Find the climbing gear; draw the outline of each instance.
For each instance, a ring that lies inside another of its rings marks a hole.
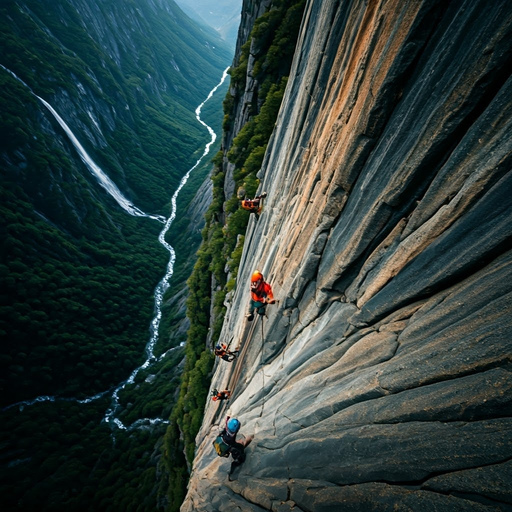
[[[263,276],[261,272],[257,270],[252,274],[251,278],[251,282],[254,282],[259,280],[263,280]]]
[[[234,459],[231,465],[230,469],[228,473],[228,479],[229,481],[233,481],[231,477],[235,469],[246,461],[246,455],[244,451],[240,452],[235,448],[231,453]]]
[[[228,352],[227,349],[228,347],[224,344],[222,344],[218,343],[215,347],[215,348],[214,352],[216,356],[221,357],[222,357]]]
[[[227,424],[227,428],[228,432],[232,434],[236,434],[240,428],[241,425],[238,419],[233,418],[229,420]]]
[[[254,202],[251,200],[244,199],[246,200],[242,200],[241,203],[242,208],[243,208],[250,211],[254,209],[255,209]]]
[[[215,440],[213,443],[213,445],[218,455],[222,457],[229,457],[231,446],[227,444],[224,440],[220,434]]]
[[[268,195],[265,193],[261,194],[263,195],[257,196],[253,199],[248,199],[246,196],[241,202],[241,207],[251,213],[255,213],[257,218],[262,209],[262,200]]]
[[[238,355],[238,352],[235,352],[231,353],[227,353],[219,357],[222,359],[228,362],[231,362],[235,360]]]

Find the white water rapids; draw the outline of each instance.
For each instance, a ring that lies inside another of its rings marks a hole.
[[[223,73],[221,80],[210,92],[205,100],[195,109],[196,120],[207,129],[212,139],[206,144],[203,154],[182,178],[171,200],[171,214],[166,220],[164,216],[147,214],[135,206],[124,196],[116,185],[92,159],[87,153],[69,127],[51,105],[43,99],[36,95],[28,85],[10,70],[0,64],[2,68],[31,91],[34,96],[47,108],[58,122],[74,146],[83,162],[99,183],[116,201],[128,214],[135,216],[146,217],[162,222],[164,226],[158,237],[159,242],[168,250],[170,256],[165,275],[155,289],[155,314],[150,327],[150,339],[145,349],[146,359],[144,363],[133,371],[130,376],[113,390],[108,390],[85,399],[63,398],[52,396],[41,396],[34,399],[20,402],[8,406],[3,410],[15,407],[24,407],[43,402],[60,400],[65,401],[75,401],[79,403],[89,403],[111,393],[112,397],[111,407],[107,411],[104,418],[107,423],[112,423],[121,429],[128,429],[115,415],[119,406],[119,392],[128,384],[132,384],[140,370],[146,369],[153,363],[158,361],[153,352],[158,339],[158,332],[162,314],[161,309],[164,295],[169,286],[169,282],[173,274],[176,255],[172,246],[165,241],[165,236],[176,216],[177,204],[177,197],[186,183],[192,171],[197,168],[209,151],[217,136],[211,127],[201,120],[200,116],[202,108],[224,82],[227,76],[228,67]],[[138,419],[130,428],[136,428],[157,423],[168,423],[164,419]],[[162,359],[171,351],[180,347],[175,347],[162,355],[158,360]]]

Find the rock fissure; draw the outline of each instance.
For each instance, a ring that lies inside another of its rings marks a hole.
[[[423,487],[428,481],[438,477],[452,474],[457,472],[489,467],[495,466],[498,464],[502,464],[508,462],[510,462],[511,458],[502,458],[504,459],[497,460],[487,463],[483,463],[476,466],[469,466],[462,469],[443,471],[433,472],[424,478],[416,481],[397,481],[381,480],[378,482],[384,483],[388,485],[407,486],[413,486],[419,489]],[[432,489],[428,489],[429,491]]]
[[[385,388],[382,384],[378,384],[380,388],[388,393],[395,395],[407,391],[419,389],[436,384],[447,383],[468,377],[481,374],[487,371],[495,369],[501,369],[506,370],[510,368],[510,361],[512,358],[511,354],[503,356],[509,359],[502,361],[498,361],[484,365],[476,366],[472,369],[467,371],[461,371],[460,373],[449,375],[446,374],[440,375],[436,378],[426,379],[415,385],[409,387],[393,388]],[[404,368],[398,368],[399,371]]]
[[[290,423],[298,425],[301,429],[304,428],[306,428],[306,426],[301,424],[301,423],[296,420],[293,419],[287,416],[283,413],[282,416],[288,420],[290,421]]]
[[[485,495],[486,494],[471,493],[467,493],[455,491],[448,493],[443,492],[429,489],[429,492],[435,492],[441,494],[449,495],[458,498],[473,502],[491,506],[498,506],[500,510],[507,512],[512,512],[512,503],[509,501],[495,499]]]
[[[247,492],[244,493],[244,488],[241,489],[237,491],[232,487],[234,486],[230,486],[231,491],[236,495],[248,503],[249,503],[257,507],[257,509],[255,510],[272,512],[271,509],[262,506],[262,504],[258,502],[253,499],[250,499]],[[244,512],[244,510],[241,506],[236,506],[239,511]]]

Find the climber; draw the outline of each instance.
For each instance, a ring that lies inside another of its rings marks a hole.
[[[219,392],[216,388],[212,392],[212,400],[214,401],[218,401],[229,400],[229,399],[231,395],[231,391],[227,389],[223,391]]]
[[[251,277],[251,299],[248,313],[247,313],[246,317],[248,321],[252,321],[254,318],[254,310],[256,310],[259,315],[265,315],[266,307],[267,304],[273,304],[276,302],[274,298],[271,286],[265,282],[263,276],[260,271],[256,270]]]
[[[221,344],[217,344],[214,351],[214,354],[222,359],[226,361],[231,362],[238,356],[239,351],[237,350],[233,351],[229,351],[227,345],[223,343]]]
[[[233,458],[228,476],[230,477],[236,467],[240,466],[246,460],[245,448],[249,445],[252,440],[253,436],[250,436],[242,442],[237,442],[236,439],[237,434],[240,430],[241,424],[238,419],[227,416],[225,426],[216,439],[213,444],[219,456],[227,457],[231,454]]]
[[[259,196],[257,196],[253,199],[245,199],[241,201],[241,206],[245,209],[252,213],[254,213],[258,215],[261,211],[262,207],[262,201],[268,194],[264,193]]]

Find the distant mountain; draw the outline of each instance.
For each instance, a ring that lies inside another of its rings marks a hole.
[[[177,0],[178,5],[190,16],[194,19],[210,26],[217,30],[227,42],[233,45],[236,41],[241,16],[242,0],[221,0],[214,2],[210,0]]]

